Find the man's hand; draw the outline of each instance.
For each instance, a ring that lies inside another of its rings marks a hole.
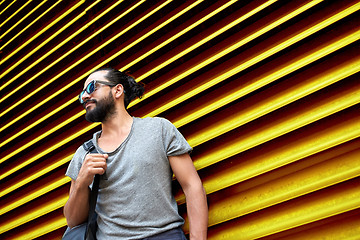
[[[84,186],[89,186],[92,182],[95,174],[100,174],[100,175],[104,174],[107,168],[106,160],[109,156],[106,154],[87,154],[85,158],[81,168],[78,175],[76,182],[81,185]]]

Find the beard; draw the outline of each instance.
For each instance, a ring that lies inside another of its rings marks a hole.
[[[110,91],[108,97],[106,97],[98,101],[94,100],[88,100],[84,103],[84,107],[87,102],[93,102],[95,103],[95,107],[91,110],[86,110],[86,113],[85,117],[87,121],[92,122],[101,122],[103,123],[107,121],[110,117],[116,113],[115,106],[115,102],[111,93]]]

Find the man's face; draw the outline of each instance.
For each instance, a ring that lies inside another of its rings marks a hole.
[[[87,121],[92,122],[101,122],[103,123],[107,121],[112,115],[116,113],[115,106],[115,102],[113,97],[111,91],[109,91],[109,94],[101,99],[97,100],[93,99],[95,106],[92,108],[86,108],[86,112],[85,117]]]
[[[106,122],[115,112],[115,101],[112,95],[111,88],[108,86],[98,83],[100,84],[96,84],[96,89],[93,93],[89,94],[85,93],[83,97],[84,102],[83,105],[86,110],[86,114],[85,117],[87,121],[94,122]],[[85,88],[92,80],[98,80],[104,82],[109,82],[104,76],[106,74],[105,70],[100,72],[95,72],[89,76],[85,83]]]

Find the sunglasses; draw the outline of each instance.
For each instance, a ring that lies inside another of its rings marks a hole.
[[[86,91],[89,95],[91,94],[97,89],[96,86],[97,83],[105,85],[112,87],[116,86],[117,85],[109,82],[108,82],[97,80],[92,80],[86,87],[79,95],[79,100],[82,105],[85,102],[82,99],[82,97],[85,92]]]

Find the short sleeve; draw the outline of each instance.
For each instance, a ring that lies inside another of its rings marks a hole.
[[[162,129],[162,137],[164,145],[164,146],[167,156],[174,156],[181,155],[187,153],[191,153],[192,149],[192,148],[188,143],[184,137],[179,131],[169,120],[163,118],[159,118],[161,119]]]
[[[77,150],[73,156],[73,157],[69,164],[66,172],[65,175],[69,177],[73,180],[77,180],[76,179],[81,168],[82,164],[87,152],[86,151],[83,147],[84,146],[80,146]]]

